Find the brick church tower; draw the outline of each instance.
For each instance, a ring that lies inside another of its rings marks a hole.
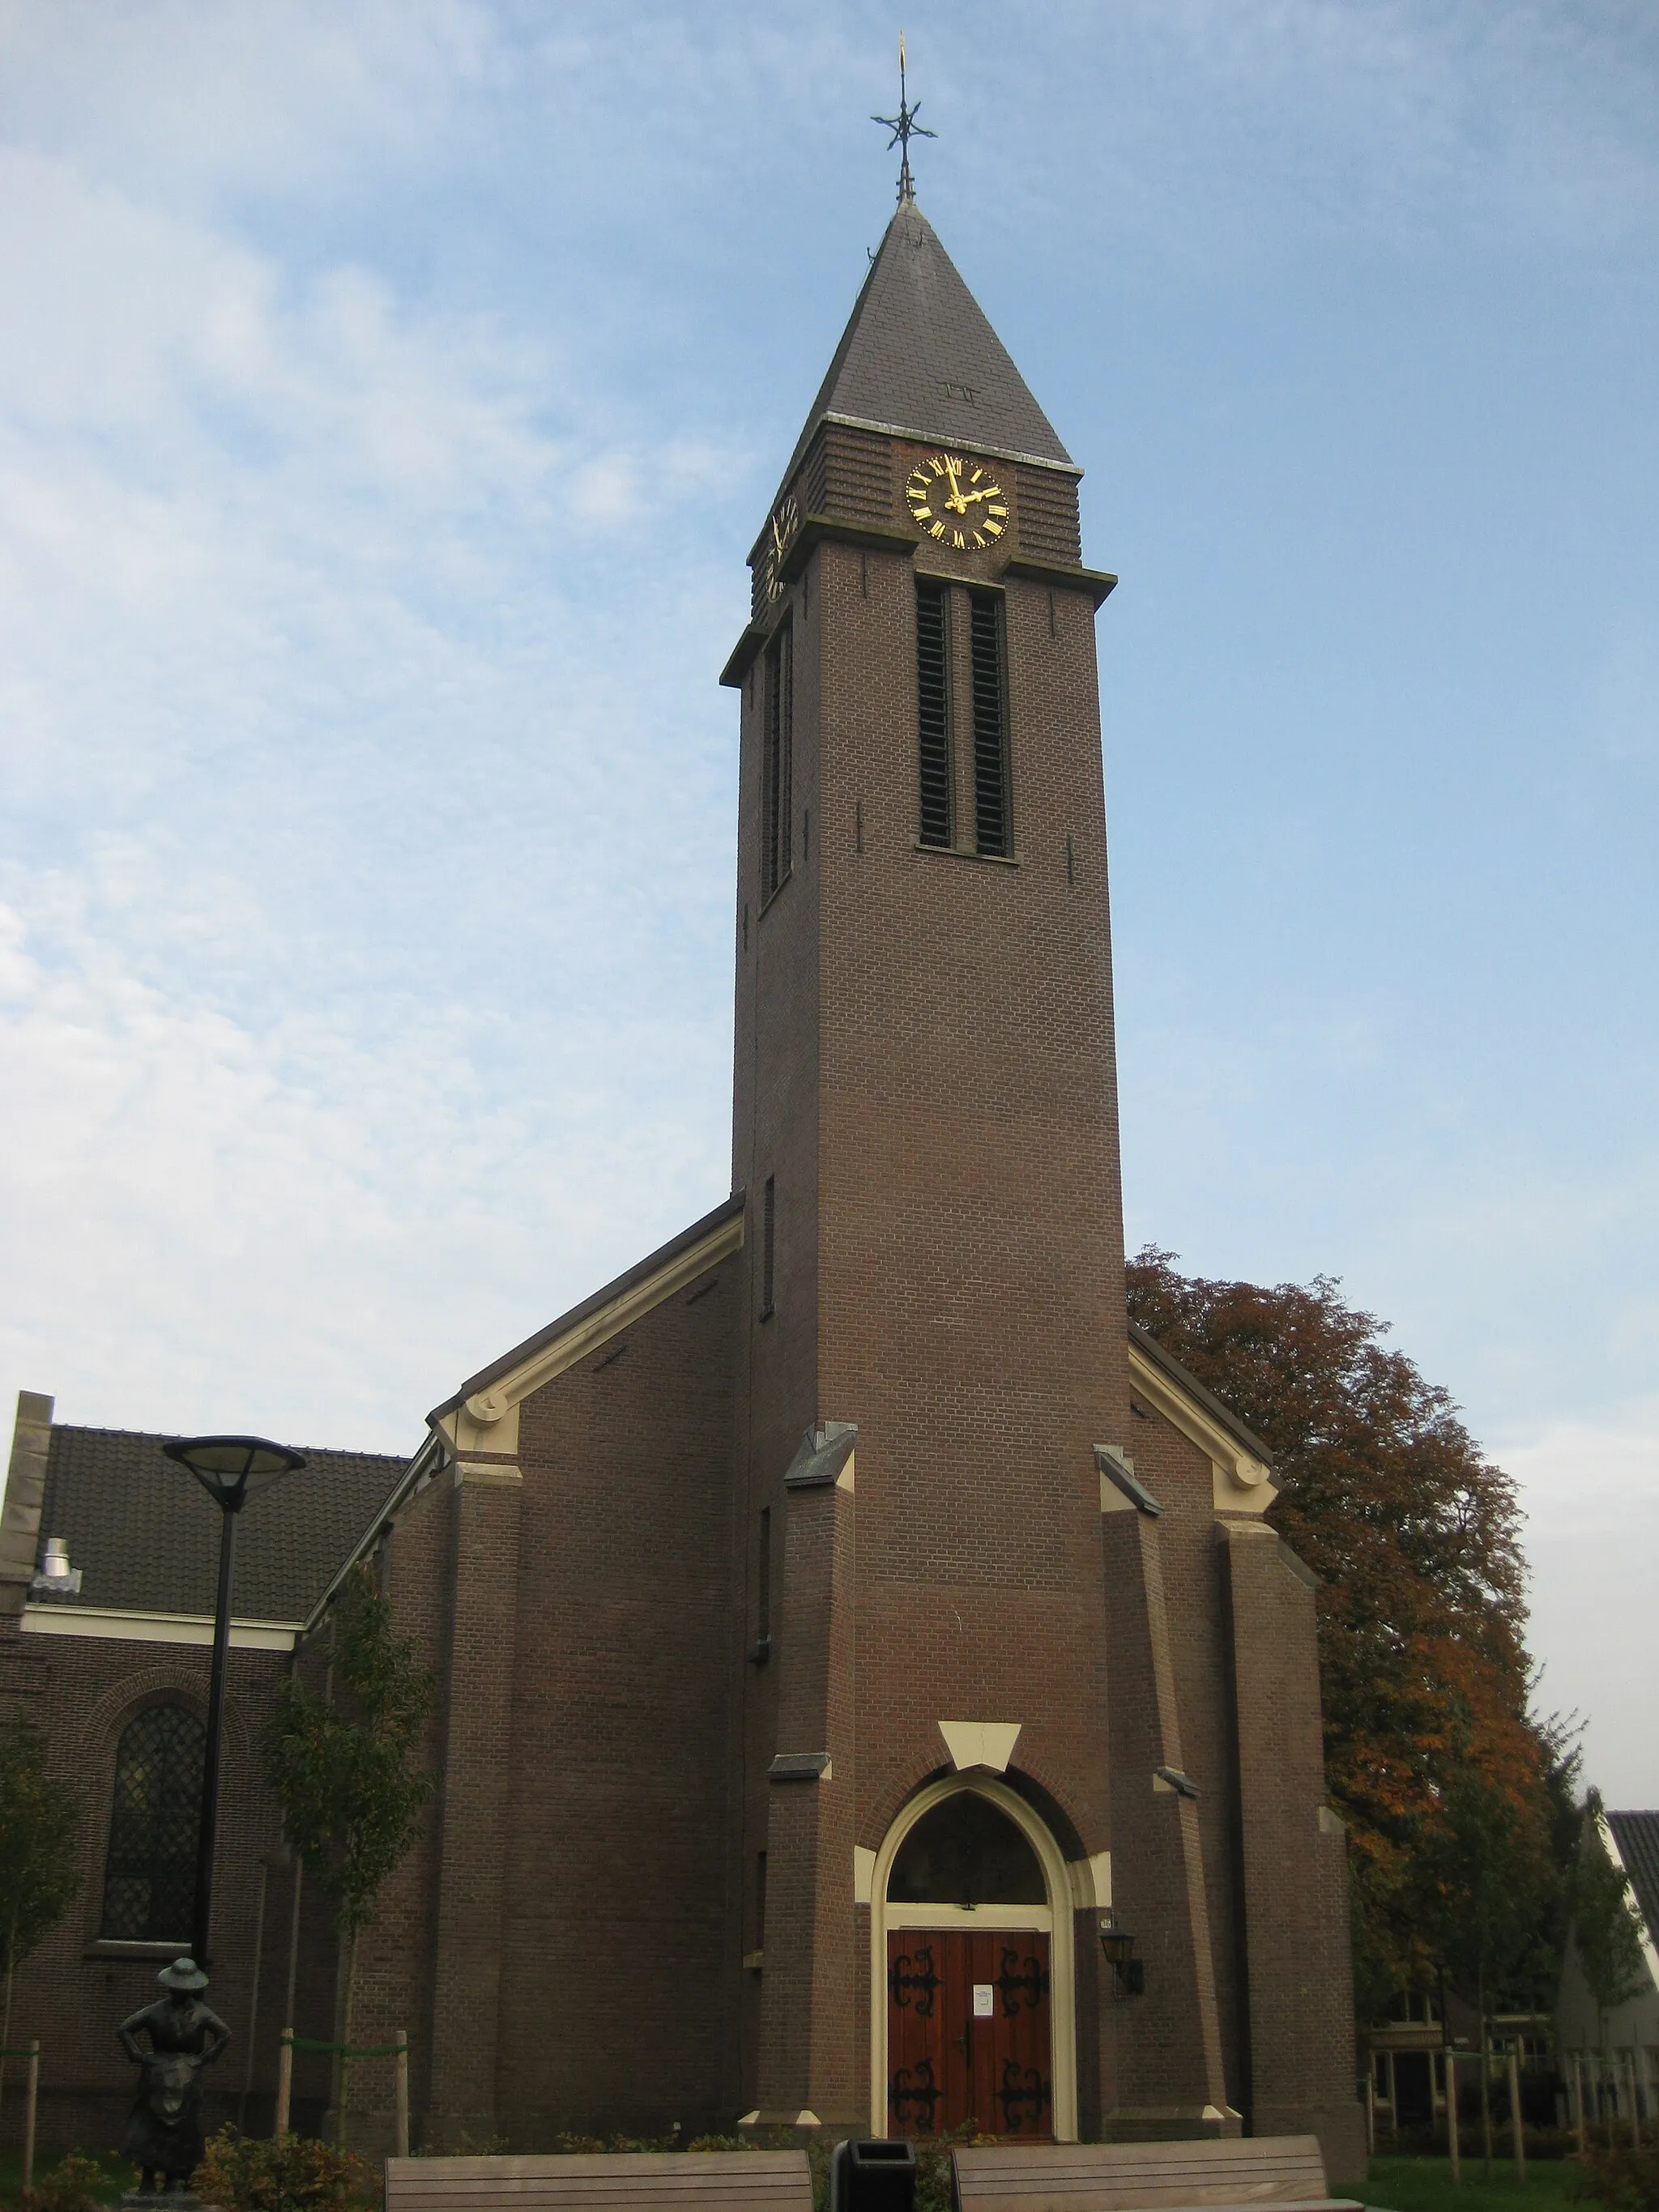
[[[417,2123],[433,2141],[497,2132],[530,2150],[562,2130],[753,2125],[927,2136],[960,2125],[1057,2138],[1317,2130],[1334,2180],[1364,2172],[1354,2076],[1343,1832],[1325,1803],[1312,1578],[1262,1517],[1275,1495],[1266,1449],[1125,1316],[1096,617],[1114,579],[1082,565],[1075,465],[908,191],[894,216],[755,545],[751,617],[723,675],[742,698],[732,1196],[669,1244],[460,1385],[366,1543],[441,1685],[429,1751],[441,1781],[429,1821],[365,1943],[362,2037],[412,2023]]]
[[[1095,614],[1115,580],[1081,566],[1077,468],[909,195],[894,216],[755,549],[753,618],[724,677],[743,692],[733,1175],[750,1200],[744,1255],[737,1469],[752,1538],[753,1656],[743,1712],[744,1850],[764,1901],[763,1972],[750,1993],[759,2119],[957,2124],[1177,2130],[1239,2124],[1224,2063],[1210,1895],[1229,1880],[1224,1846],[1206,1875],[1199,1794],[1237,1787],[1225,1756],[1197,1762],[1172,1678],[1171,1632],[1190,1643],[1196,1606],[1219,1628],[1236,1532],[1248,1579],[1260,1550],[1259,1497],[1231,1493],[1193,1558],[1142,1483],[1126,1328]],[[1328,1842],[1309,1804],[1299,1895],[1274,1915],[1325,1985],[1345,1982],[1338,1958],[1316,1959],[1340,1922],[1292,1937]],[[1048,1927],[1035,1929],[1014,1877],[1004,1903],[969,1893],[994,1859],[1000,1823],[1036,1897],[1030,1852],[1052,1865]],[[1096,1937],[1109,1912],[1139,1936],[1141,1994],[1121,2003]],[[928,1849],[964,1893],[910,1898]],[[932,2034],[899,2002],[909,1973],[949,2032]],[[921,1934],[892,1889],[895,1869],[909,1904],[963,1908]],[[1344,2019],[1331,2094],[1352,2104]],[[1204,1692],[1222,1700],[1230,1655],[1217,1643]],[[1265,1998],[1281,1966],[1263,1957],[1243,1976]],[[930,1839],[905,1856],[904,1831],[920,1808]]]
[[[726,675],[743,693],[733,1182],[754,1195],[738,1444],[750,1525],[769,1545],[777,1654],[750,1674],[744,1726],[747,1847],[765,1856],[765,1971],[757,1990],[757,2098],[764,2119],[863,2113],[887,1968],[859,1936],[854,1859],[951,1756],[939,1723],[993,1733],[997,1773],[1014,1757],[1048,1826],[1082,1864],[1104,1853],[1110,1829],[1108,1608],[1103,1606],[1097,1442],[1128,1450],[1129,1424],[1094,612],[1113,580],[1080,569],[1076,469],[921,212],[907,199],[892,220],[756,550],[754,619]],[[1184,2097],[1194,2115],[1224,2103],[1217,2055],[1200,2061]]]

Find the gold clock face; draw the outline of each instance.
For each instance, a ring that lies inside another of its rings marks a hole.
[[[793,495],[786,495],[769,520],[763,557],[765,597],[769,605],[775,600],[784,586],[781,570],[800,523],[799,506]]]
[[[1008,512],[1005,497],[988,465],[963,456],[941,452],[915,465],[906,483],[906,501],[915,523],[931,540],[956,550],[981,552],[993,548],[1006,531]]]

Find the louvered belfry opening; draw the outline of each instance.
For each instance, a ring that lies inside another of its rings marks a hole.
[[[942,583],[918,580],[916,590],[917,676],[919,750],[920,842],[925,846],[949,848],[953,841],[950,732],[946,588]]]
[[[1011,848],[1009,817],[1006,678],[1002,602],[999,593],[975,592],[970,599],[970,648],[974,739],[974,778],[976,850],[983,856],[1008,857]]]
[[[763,898],[771,896],[788,876],[792,866],[793,692],[793,632],[791,618],[787,617],[767,653],[765,679],[764,787],[763,796]]]

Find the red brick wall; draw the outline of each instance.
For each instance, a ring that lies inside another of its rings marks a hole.
[[[1241,1813],[1240,1857],[1247,1954],[1251,2125],[1255,2133],[1317,2132],[1333,2185],[1364,2179],[1365,2163],[1360,2109],[1357,2100],[1344,1833],[1325,1803],[1312,1577],[1268,1529],[1231,1524],[1218,1532],[1228,1578],[1233,1638]]]
[[[833,1801],[858,1842],[873,1849],[902,1798],[944,1763],[940,1717],[1018,1719],[1018,1762],[1050,1791],[1088,1851],[1109,1843],[1097,1441],[1124,1442],[1127,1418],[1103,819],[1091,604],[1086,592],[1011,578],[1006,598],[1014,866],[917,849],[914,569],[904,554],[829,541],[812,552],[791,595],[796,636],[795,878],[757,915],[763,675],[745,687],[739,840],[740,912],[734,1176],[750,1189],[750,1267],[760,1185],[778,1176],[779,1312],[762,1323],[750,1280],[738,1425],[750,1528],[764,1505],[782,1516],[781,1476],[802,1428],[817,1418],[858,1423],[856,1568],[842,1634],[855,1678],[854,1748],[819,1789],[818,1825]],[[793,1996],[768,2020],[856,1984],[864,1940],[852,1903],[850,1850],[830,1856],[800,1838],[795,1791],[766,1785],[771,1753],[827,1747],[785,1741],[775,1701],[796,1710],[791,1670],[821,1676],[823,1653],[780,1640],[773,1664],[751,1680],[745,1718],[745,1856],[769,1849],[767,1978],[785,1978]],[[866,2102],[860,2060],[846,2073],[837,2055],[759,2065],[744,2097],[771,2109]],[[952,612],[959,823],[970,825],[965,595]],[[894,465],[889,525],[902,527],[903,449]]]
[[[131,2102],[135,2074],[113,2037],[119,2021],[156,1996],[155,1973],[176,1952],[101,1942],[99,1934],[116,1747],[122,1729],[146,1703],[179,1702],[205,1718],[210,1651],[204,1647],[22,1633],[17,1615],[0,1616],[0,1705],[25,1707],[48,1739],[50,1772],[76,1793],[82,1808],[77,1848],[80,1888],[67,1916],[17,1972],[9,2041],[41,2040],[40,2150],[113,2148]],[[205,2110],[210,2126],[234,2115],[245,2082],[261,1858],[279,1845],[279,1810],[260,1778],[254,1741],[284,1659],[277,1654],[233,1650],[229,1660],[214,1896],[212,1984],[207,1999],[232,2027],[234,2041],[205,2084]],[[276,2021],[273,1983],[286,1876],[269,1880],[264,1923],[264,1966],[256,2036],[253,2116],[268,2110],[274,2083]],[[7,2126],[20,2124],[21,2064],[8,2065]],[[179,1930],[179,1951],[189,1948],[189,1929]]]
[[[736,1674],[732,1376],[738,1268],[728,1260],[538,1392],[520,1407],[521,1491],[489,1492],[491,1507],[511,1497],[518,1509],[516,1589],[503,1589],[493,1626],[481,1595],[505,1571],[503,1515],[463,1516],[457,1534],[455,1636],[445,1660],[449,1721],[438,1899],[459,1883],[478,1913],[477,1930],[437,1989],[433,2045],[450,2070],[428,2093],[436,2112],[478,2112],[475,2087],[457,2096],[454,2070],[485,1982],[499,1990],[492,2123],[516,2146],[532,2146],[564,2126],[605,2131],[730,2124],[736,2094],[741,1897],[730,1873],[734,1826],[726,1787]],[[504,1807],[481,1820],[458,1784],[461,1735],[475,1749],[501,1728],[505,1694]],[[486,1886],[494,1853],[501,1860],[498,1944],[489,1942]]]

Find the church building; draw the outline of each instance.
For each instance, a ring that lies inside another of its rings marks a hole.
[[[1318,2130],[1335,2175],[1359,2171],[1343,1829],[1325,1803],[1312,1577],[1262,1517],[1275,1493],[1265,1448],[1125,1316],[1096,617],[1115,580],[1082,563],[1076,465],[909,194],[894,215],[751,550],[751,616],[723,672],[741,714],[732,1197],[656,1254],[459,1386],[389,1510],[384,1573],[444,1684],[439,1816],[374,1939],[387,2013],[429,2022],[424,2104],[445,2125],[525,2143],[585,2112],[642,2127],[720,2122],[922,2135],[955,2128],[1071,2136]]]
[[[750,617],[722,672],[740,719],[732,1195],[617,1280],[459,1384],[337,1569],[367,1555],[439,1686],[426,1747],[439,1786],[363,1945],[356,2033],[366,2043],[408,2029],[417,2136],[538,2148],[564,2130],[778,2129],[925,2136],[964,2127],[1027,2138],[1318,2133],[1333,2183],[1361,2176],[1343,1827],[1325,1802],[1313,1577],[1269,1525],[1273,1472],[1262,1443],[1126,1316],[1096,620],[1115,579],[1084,563],[1073,462],[906,186],[751,549]]]

